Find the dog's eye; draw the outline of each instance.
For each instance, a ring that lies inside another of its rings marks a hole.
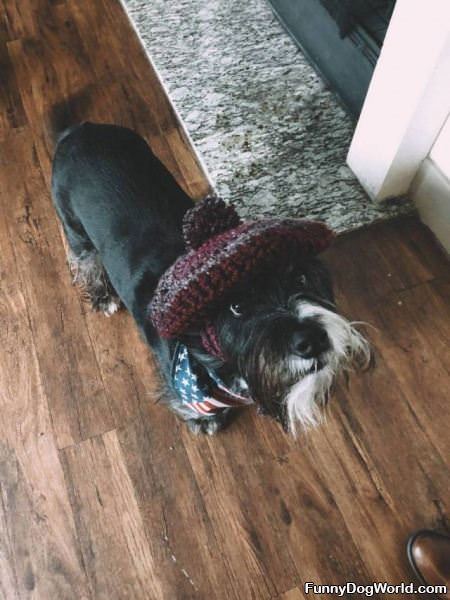
[[[240,304],[236,303],[232,303],[229,308],[230,308],[231,313],[237,318],[241,317],[242,315],[242,310]]]

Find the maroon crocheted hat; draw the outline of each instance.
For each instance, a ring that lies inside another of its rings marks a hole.
[[[209,197],[197,204],[185,214],[183,222],[183,234],[187,251],[161,276],[149,309],[149,315],[160,336],[164,338],[175,338],[193,326],[205,324],[214,308],[232,288],[257,272],[278,263],[293,254],[297,256],[313,255],[325,250],[335,235],[324,223],[299,219],[264,219],[242,223],[233,206],[216,197]]]

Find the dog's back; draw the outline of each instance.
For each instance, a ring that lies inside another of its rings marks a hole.
[[[113,125],[85,123],[70,127],[60,133],[53,164],[52,189],[55,197],[64,198],[76,216],[81,220],[86,231],[99,252],[108,244],[108,239],[114,231],[116,239],[126,234],[135,235],[148,229],[164,229],[167,234],[180,232],[182,218],[186,210],[192,206],[192,202],[161,162],[156,158],[143,138],[131,130]]]
[[[156,158],[143,138],[131,130],[113,125],[95,124],[87,122],[55,132],[58,140],[53,164],[52,191],[55,204],[65,230],[72,251],[77,257],[92,251],[96,253],[117,293],[136,318],[141,318],[142,309],[136,296],[139,286],[145,281],[145,297],[147,302],[150,288],[156,284],[160,276],[184,249],[181,232],[182,215],[194,204],[160,161]]]

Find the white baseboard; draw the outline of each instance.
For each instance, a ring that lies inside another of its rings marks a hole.
[[[426,158],[423,162],[416,176],[411,189],[412,198],[416,205],[422,220],[433,232],[446,251],[450,254],[450,181],[430,158]]]

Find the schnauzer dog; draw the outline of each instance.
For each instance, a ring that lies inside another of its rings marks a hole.
[[[84,123],[60,131],[53,164],[52,193],[70,249],[69,259],[75,282],[81,284],[93,307],[109,317],[123,303],[133,316],[143,336],[156,355],[165,380],[163,400],[195,432],[214,434],[228,423],[235,407],[256,402],[259,411],[277,419],[291,432],[320,422],[335,376],[356,366],[368,365],[370,354],[368,343],[350,322],[336,312],[330,275],[315,255],[329,244],[332,233],[322,224],[300,219],[266,219],[242,223],[233,208],[214,196],[195,205],[139,135],[123,127]]]

